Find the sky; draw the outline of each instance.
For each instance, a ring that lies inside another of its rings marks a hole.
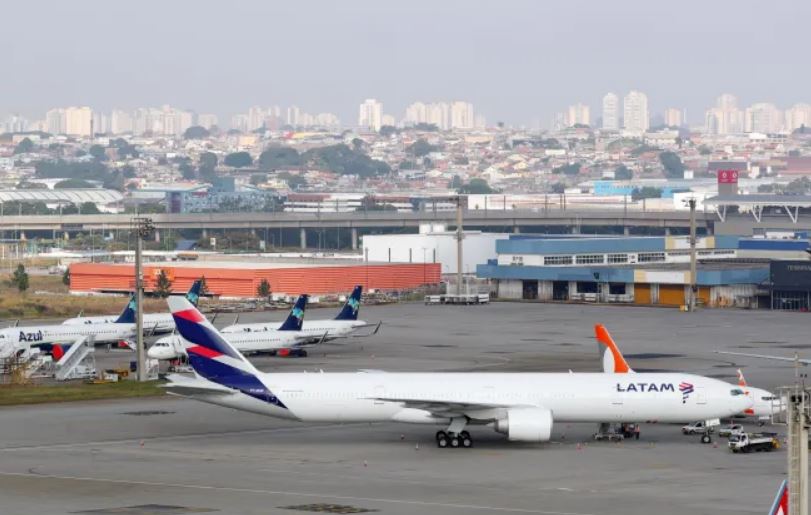
[[[766,100],[784,108],[796,102],[811,102],[811,50],[808,31],[811,3],[807,0],[774,1],[538,0],[396,0],[235,0],[142,0],[126,2],[103,0],[31,0],[4,4],[0,48],[4,48],[0,79],[0,114],[19,113],[33,119],[42,118],[47,108],[84,104],[100,110],[168,105],[226,117],[255,105],[297,105],[306,112],[335,112],[346,125],[357,122],[358,106],[366,97],[383,101],[384,112],[400,118],[411,101],[467,100],[492,123],[499,121],[514,125],[548,124],[555,113],[578,101],[592,106],[592,118],[597,118],[602,95],[611,90],[621,95],[633,88],[647,93],[654,114],[669,106],[686,109],[689,123],[699,124],[705,111],[723,91],[737,94],[742,105]]]

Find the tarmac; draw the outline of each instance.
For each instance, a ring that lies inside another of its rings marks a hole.
[[[593,442],[594,424],[556,425],[551,443],[515,444],[486,427],[473,428],[474,449],[437,449],[433,440],[436,427],[398,424],[304,424],[279,420],[177,398],[155,398],[0,408],[0,514],[126,513],[143,515],[157,513],[286,514],[313,512],[407,514],[523,513],[559,515],[684,514],[766,514],[786,468],[786,451],[741,455],[728,452],[724,438],[703,446],[696,437],[683,436],[676,425],[643,425],[640,441]],[[523,303],[496,303],[484,306],[428,306],[413,304],[362,307],[362,319],[384,323],[378,335],[320,347],[307,358],[256,358],[257,365],[265,371],[327,371],[369,369],[408,371],[599,371],[592,324],[604,322],[636,370],[677,370],[711,376],[734,382],[736,368],[742,368],[752,386],[771,388],[794,381],[793,365],[713,354],[715,349],[811,356],[807,313],[707,309],[690,315],[672,309]],[[283,312],[241,315],[240,320],[282,319]],[[311,310],[309,319],[334,316],[334,310]],[[108,358],[100,350],[99,361],[122,359],[114,350]],[[782,425],[771,429],[784,434]]]

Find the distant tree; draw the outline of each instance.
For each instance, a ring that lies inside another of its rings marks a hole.
[[[397,133],[398,131],[396,127],[389,125],[382,125],[379,131],[380,136],[384,137],[388,137],[392,135]]]
[[[699,146],[698,151],[700,155],[710,155],[712,152],[712,148],[707,145],[703,144]]]
[[[470,164],[470,159],[466,156],[458,156],[453,159],[455,165],[465,166]]]
[[[87,152],[85,150],[81,149],[77,149],[74,153],[74,157],[80,158],[86,156],[87,154]]]
[[[787,195],[803,195],[809,193],[811,190],[811,180],[807,177],[803,177],[793,180],[783,187],[782,192]]]
[[[572,163],[570,164],[562,165],[553,169],[552,172],[554,174],[562,174],[570,176],[578,175],[580,171],[581,167],[581,163]]]
[[[20,293],[25,292],[29,287],[29,277],[27,273],[24,265],[21,263],[19,263],[13,274],[12,280],[13,284],[17,287]]]
[[[14,155],[27,153],[32,152],[34,148],[34,144],[30,138],[24,137],[15,147],[13,153]]]
[[[66,179],[55,184],[53,189],[79,189],[94,188],[95,186],[91,183],[87,181],[80,179]]]
[[[775,190],[775,185],[773,184],[762,184],[758,186],[757,191],[759,193],[773,193]]]
[[[199,157],[199,169],[206,169],[215,170],[218,164],[218,159],[217,155],[211,152],[203,152]]]
[[[134,167],[130,165],[126,165],[122,167],[119,170],[124,178],[129,179],[136,178],[137,176],[136,171]]]
[[[634,188],[632,192],[632,200],[636,201],[649,198],[661,198],[662,190],[659,188],[648,186],[641,188]]]
[[[681,160],[677,154],[671,151],[666,151],[659,154],[659,160],[664,168],[665,176],[668,178],[683,178],[684,174],[684,166]]]
[[[475,178],[470,180],[467,184],[457,190],[460,194],[486,194],[495,192],[484,179]]]
[[[104,178],[103,183],[103,187],[106,189],[113,189],[119,191],[123,191],[125,184],[125,179],[123,173],[119,170],[114,170],[111,174]]]
[[[409,160],[404,160],[398,165],[398,169],[401,170],[413,170],[421,168],[418,164],[413,161]]]
[[[208,294],[209,292],[205,276],[201,276],[200,281],[201,279],[201,284],[199,292],[199,297],[202,297]]]
[[[182,163],[179,167],[179,172],[180,170],[183,180],[195,180],[197,177],[197,172],[194,167],[186,163]]]
[[[88,152],[92,157],[98,161],[106,161],[107,157],[104,146],[97,144],[95,144],[90,147]]]
[[[244,151],[229,154],[225,157],[224,162],[225,165],[230,167],[239,168],[250,166],[253,162],[253,161],[249,153]]]
[[[267,174],[252,174],[250,178],[250,184],[255,186],[267,182]]]
[[[165,270],[161,270],[159,273],[155,283],[154,294],[159,297],[164,298],[168,297],[171,293],[172,289],[172,283],[167,275]]]
[[[288,168],[295,168],[301,166],[302,162],[301,157],[297,150],[289,147],[269,147],[261,153],[257,161],[258,167],[264,170],[274,170]]]
[[[287,183],[288,187],[292,190],[296,190],[301,188],[307,186],[307,182],[305,178],[299,175],[294,175],[288,172],[282,172],[277,175],[278,178],[283,180]]]
[[[184,139],[204,139],[209,138],[210,134],[209,130],[201,126],[190,126],[185,130],[183,135]]]
[[[615,169],[614,173],[615,179],[620,180],[631,180],[633,177],[633,172],[628,168],[624,165],[620,165]]]
[[[436,124],[431,124],[422,122],[414,125],[414,129],[418,131],[429,132],[437,132],[439,129]]]
[[[79,205],[79,212],[82,214],[100,214],[101,212],[96,204],[92,202],[84,202]]]
[[[15,186],[15,188],[20,190],[25,189],[29,190],[44,189],[48,189],[47,185],[42,183],[38,183],[32,182],[22,181]]]
[[[66,267],[62,275],[62,283],[67,286],[70,286],[70,271],[69,267]]]
[[[365,143],[362,139],[358,138],[353,138],[351,144],[352,142],[352,149],[356,152],[362,152],[364,147]]]
[[[423,157],[433,152],[438,151],[441,147],[428,143],[426,140],[421,138],[416,141],[405,149],[408,154],[417,157]]]
[[[463,182],[460,176],[458,175],[454,175],[450,183],[449,188],[455,190],[460,190],[463,186]]]
[[[269,300],[272,294],[271,287],[270,283],[266,279],[262,279],[258,285],[256,291],[257,297]]]

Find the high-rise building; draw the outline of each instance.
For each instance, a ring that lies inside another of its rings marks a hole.
[[[247,132],[247,128],[248,124],[247,115],[243,114],[238,114],[231,117],[231,128],[241,132]]]
[[[206,113],[202,113],[197,115],[197,125],[209,129],[218,125],[218,119],[217,115],[213,114]]]
[[[286,120],[287,124],[294,127],[299,125],[300,110],[297,106],[293,105],[287,108]]]
[[[17,114],[12,114],[7,117],[0,126],[0,133],[15,133],[28,131],[29,123],[27,119]]]
[[[453,101],[450,107],[450,124],[452,129],[473,129],[475,121],[473,105],[471,103],[462,101]]]
[[[450,110],[449,105],[445,102],[437,102],[426,105],[426,123],[434,125],[441,130],[448,130],[450,127]]]
[[[666,108],[663,114],[664,122],[665,126],[674,127],[680,127],[684,124],[683,114],[682,110],[675,108]]]
[[[619,117],[619,96],[613,93],[608,93],[603,97],[602,104],[602,128],[608,130],[617,130],[620,128]]]
[[[406,108],[404,120],[403,121],[405,125],[415,125],[421,123],[427,123],[427,112],[426,114],[427,106],[422,102],[418,101],[413,103]]]
[[[716,134],[723,135],[727,134],[740,133],[744,131],[744,113],[738,107],[737,99],[733,94],[726,93],[719,96],[716,100],[716,107],[706,111],[705,116],[705,132],[712,134]]]
[[[631,132],[640,133],[644,133],[649,127],[650,120],[649,116],[647,95],[635,90],[631,90],[624,98],[623,105],[624,129]]]
[[[107,134],[111,132],[110,118],[107,114],[99,111],[94,111],[92,117],[93,115],[93,125],[92,130],[94,134]]]
[[[811,105],[804,103],[799,103],[786,110],[785,117],[785,126],[788,131],[792,131],[802,127],[811,127]]]
[[[65,109],[61,108],[55,108],[46,112],[46,118],[45,120],[48,134],[66,134],[66,126]]]
[[[332,113],[320,113],[315,116],[315,124],[319,126],[330,128],[339,127],[340,125],[340,121],[336,115]]]
[[[358,123],[359,127],[377,132],[382,125],[382,103],[374,99],[366,99],[360,106]]]
[[[268,114],[268,110],[259,106],[254,106],[249,109],[247,115],[247,131],[254,131],[261,128],[265,126],[265,121]]]
[[[133,120],[131,114],[122,110],[115,109],[111,112],[110,121],[110,132],[113,134],[121,134],[133,132]]]
[[[783,113],[772,103],[756,103],[745,110],[745,131],[759,133],[771,133],[780,131],[782,127],[782,117]]]
[[[569,106],[565,117],[565,124],[570,127],[576,125],[590,125],[590,107],[582,103],[578,103],[573,105]]]
[[[395,116],[387,114],[383,114],[381,120],[382,126],[394,126],[396,125],[396,121]]]
[[[90,107],[85,106],[83,107],[69,107],[64,110],[65,126],[64,134],[75,136],[89,137],[93,131],[92,123],[93,119],[93,113]]]

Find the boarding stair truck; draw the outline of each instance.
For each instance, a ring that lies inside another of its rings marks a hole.
[[[75,379],[87,379],[95,377],[97,373],[95,362],[94,347],[94,339],[91,337],[82,337],[74,342],[55,365],[55,379],[61,381]]]
[[[777,437],[776,433],[740,433],[731,435],[728,446],[733,453],[765,452],[770,452],[780,448],[780,443]]]

